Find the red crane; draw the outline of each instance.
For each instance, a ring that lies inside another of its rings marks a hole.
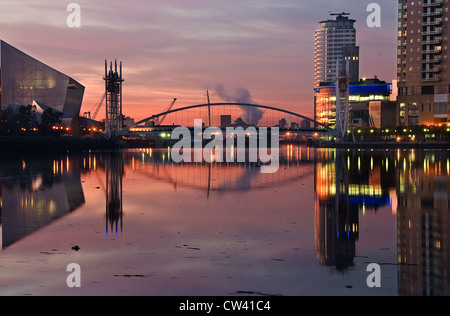
[[[175,103],[177,100],[177,98],[174,98],[173,102],[163,111],[163,113],[165,112],[169,112],[173,107]],[[161,119],[160,121],[158,117],[156,120],[156,125],[161,125],[165,119],[167,115],[166,113]]]
[[[84,117],[94,120],[95,120],[97,115],[103,104],[106,97],[106,94],[103,94],[102,96],[95,106],[88,112],[84,112]],[[93,111],[93,115],[91,117],[91,114]]]

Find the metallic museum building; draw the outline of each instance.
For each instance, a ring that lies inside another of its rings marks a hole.
[[[10,107],[17,108],[24,105],[33,105],[38,107],[38,112],[50,108],[56,111],[63,113],[63,118],[68,119],[78,118],[85,90],[84,86],[68,76],[58,71],[35,59],[3,41],[0,41],[0,109],[5,109]]]

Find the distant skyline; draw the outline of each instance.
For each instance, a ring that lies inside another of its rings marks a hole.
[[[162,111],[174,98],[178,98],[177,107],[206,103],[206,89],[213,91],[218,87],[233,90],[238,87],[247,90],[255,103],[281,107],[313,118],[314,58],[314,33],[320,21],[328,19],[330,12],[349,12],[351,18],[356,20],[357,44],[360,48],[360,78],[375,76],[389,82],[397,78],[397,1],[376,1],[381,7],[381,28],[369,28],[366,24],[368,4],[375,1],[359,1],[341,0],[332,2],[323,0],[310,1],[282,0],[233,0],[229,1],[209,0],[146,1],[142,0],[117,1],[113,0],[80,1],[42,0],[3,0],[0,4],[0,38],[19,49],[58,70],[71,76],[86,87],[85,96],[80,114],[91,109],[104,93],[104,59],[123,61],[124,85],[123,114],[139,119]],[[69,13],[65,10],[70,2],[77,2],[81,7],[81,28],[69,28],[65,22]],[[103,110],[97,118],[104,118]]]

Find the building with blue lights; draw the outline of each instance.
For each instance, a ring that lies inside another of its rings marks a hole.
[[[391,97],[393,92],[393,84],[382,81],[375,77],[371,79],[361,79],[358,83],[350,85],[349,105],[350,103],[349,119],[350,125],[356,127],[368,127],[381,128],[397,126],[396,114],[397,110],[396,103],[391,101]],[[334,127],[336,123],[336,86],[325,84],[316,87],[314,104],[315,108],[315,120],[330,127]]]

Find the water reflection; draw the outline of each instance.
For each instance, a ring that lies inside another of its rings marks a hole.
[[[327,151],[319,152],[316,158],[315,168],[316,172],[316,196],[315,200],[316,226],[316,252],[321,264],[329,266],[334,266],[339,270],[343,270],[353,265],[353,259],[355,255],[356,246],[355,245],[358,238],[358,207],[354,203],[350,204],[349,193],[350,180],[349,170],[346,158],[351,159],[345,153],[337,155],[335,151]]]
[[[282,148],[278,173],[262,174],[257,164],[197,163],[174,164],[170,160],[170,150],[141,149],[109,153],[103,152],[89,152],[79,156],[67,156],[55,158],[32,158],[19,161],[0,163],[0,207],[2,246],[3,250],[55,220],[80,208],[86,203],[81,179],[89,175],[98,178],[99,186],[95,189],[104,193],[106,238],[119,238],[120,233],[127,234],[125,212],[123,202],[127,194],[123,187],[132,180],[135,173],[165,185],[169,184],[175,195],[179,189],[201,192],[206,202],[213,196],[261,190],[286,190],[314,175],[314,224],[314,242],[316,263],[326,269],[333,269],[345,273],[355,267],[361,237],[366,232],[360,228],[363,217],[368,213],[377,214],[382,210],[387,210],[396,217],[396,240],[391,240],[392,248],[396,248],[397,260],[389,263],[397,266],[397,286],[399,295],[449,295],[450,216],[448,212],[450,204],[450,150],[357,150],[313,149],[290,145]],[[311,212],[304,209],[299,205],[299,212]]]
[[[396,173],[395,162],[391,160],[393,153],[389,151],[374,151],[322,149],[317,151],[315,162],[315,198],[316,230],[316,252],[321,264],[328,266],[333,266],[340,271],[344,271],[354,265],[353,261],[356,251],[356,243],[359,238],[360,229],[359,220],[360,212],[364,214],[368,210],[375,211],[381,207],[392,206],[392,193],[395,186],[395,177]]]
[[[204,191],[208,199],[212,192],[224,192],[237,191],[242,192],[265,188],[272,188],[301,179],[313,172],[312,149],[289,146],[280,158],[281,168],[276,174],[262,174],[257,164],[253,163],[232,164],[204,163],[174,164],[170,159],[170,150],[143,149],[113,152],[88,152],[80,156],[66,156],[55,158],[44,157],[38,158],[31,157],[22,161],[4,162],[0,164],[0,224],[3,249],[15,242],[49,224],[53,221],[79,208],[85,203],[81,177],[86,174],[95,173],[99,178],[99,189],[105,193],[106,238],[111,235],[118,239],[118,234],[123,232],[123,180],[126,170],[143,174],[151,179],[172,184],[175,191],[178,187],[190,188]]]
[[[119,226],[122,233],[123,227],[123,201],[122,196],[123,192],[123,188],[124,162],[121,156],[116,151],[107,156],[106,165],[106,237],[108,237],[109,228],[110,226],[110,231],[114,233],[116,238],[118,237]]]
[[[125,164],[130,167],[131,171],[138,171],[153,179],[172,184],[174,188],[181,187],[196,189],[206,192],[225,192],[236,191],[243,192],[258,189],[277,187],[283,185],[294,182],[310,174],[313,174],[314,157],[312,153],[314,149],[298,147],[294,148],[292,145],[287,147],[280,157],[280,167],[278,172],[272,174],[262,173],[258,164],[254,163],[188,163],[176,164],[170,161],[170,150],[157,151],[150,149],[144,149],[133,151],[128,151],[124,156]]]
[[[84,194],[82,188],[77,164],[71,164],[69,157],[65,157],[57,160],[37,159],[8,162],[3,164],[0,173],[1,180],[0,185],[1,245],[3,249],[61,217],[77,209],[85,203]]]
[[[315,183],[316,205],[316,251],[321,264],[334,267],[341,271],[353,266],[355,255],[355,245],[360,233],[358,219],[359,215],[370,210],[376,212],[379,207],[392,207],[392,212],[397,213],[397,242],[398,290],[400,295],[450,295],[450,262],[448,257],[450,253],[450,218],[449,214],[450,200],[450,167],[448,150],[399,150],[377,151],[356,151],[324,149],[317,152],[315,166],[316,178]]]
[[[450,200],[449,151],[429,152],[416,151],[406,152],[398,151],[396,161],[400,167],[397,175],[398,183],[397,189],[398,201],[398,220],[397,224],[398,234],[398,258],[399,268],[398,277],[400,295],[450,295],[450,218],[449,214]]]

